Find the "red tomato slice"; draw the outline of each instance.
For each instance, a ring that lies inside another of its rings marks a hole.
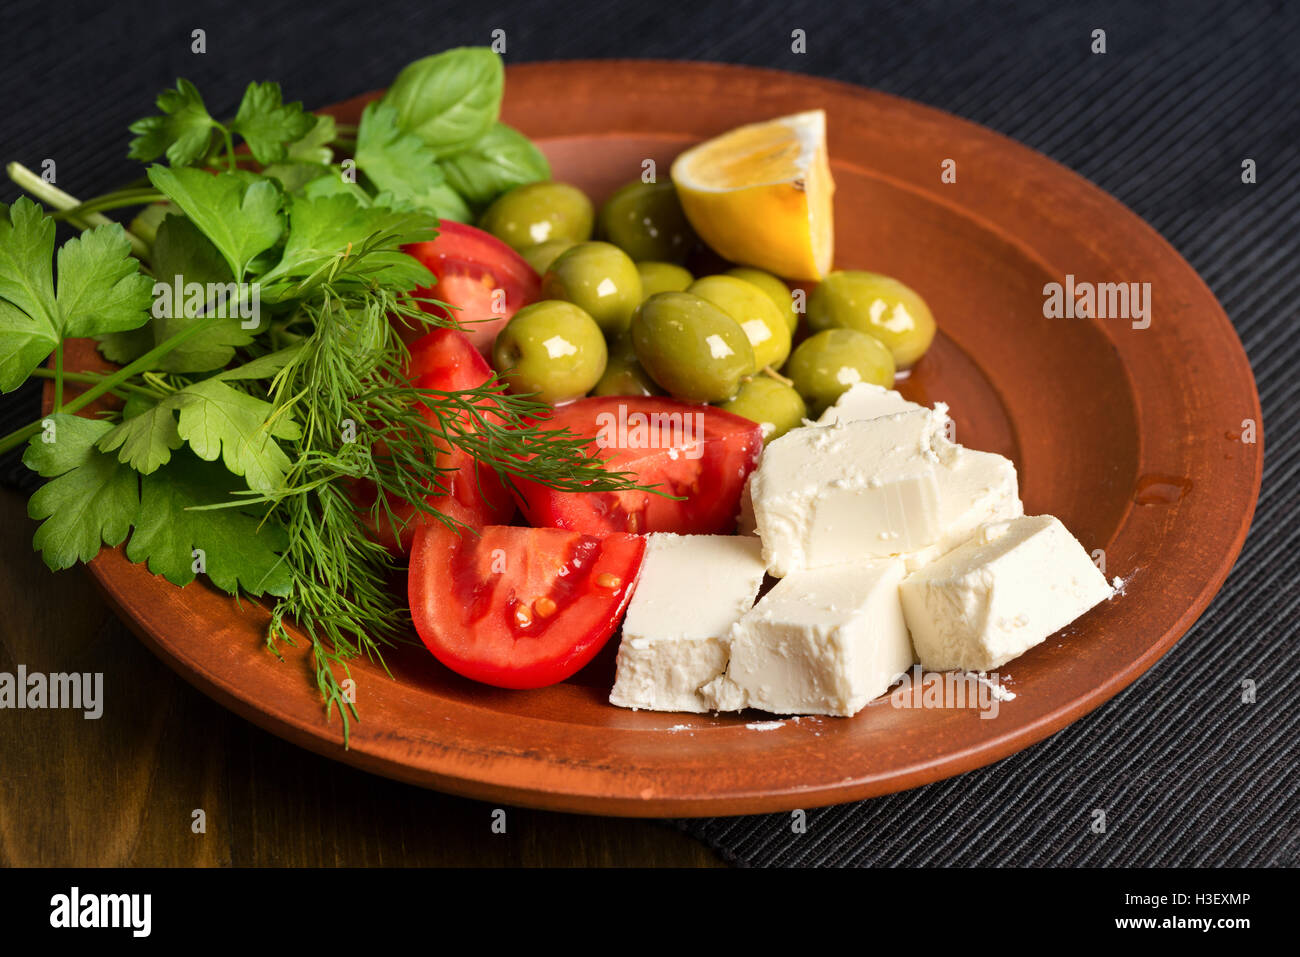
[[[498,687],[524,689],[548,686],[573,675],[591,660],[616,629],[634,589],[644,553],[644,539],[631,535],[592,536],[555,529],[492,526],[459,534],[437,523],[418,529],[408,574],[409,603],[415,626],[424,644],[442,663],[463,676]]]
[[[429,380],[428,387],[446,390],[472,389],[481,385],[491,377],[492,369],[464,333],[453,328],[438,328],[430,331],[409,345],[410,356],[406,373],[412,382],[424,378]]]
[[[442,478],[443,485],[450,487],[450,493],[436,493],[426,497],[431,506],[458,521],[473,528],[509,522],[515,517],[516,505],[509,491],[493,468],[482,465],[460,450],[452,450],[439,457],[439,466],[457,469]],[[373,535],[395,553],[408,553],[412,548],[417,530],[427,524],[442,525],[438,520],[403,501],[393,501],[390,505],[396,524],[397,532],[382,511],[376,520],[371,512],[367,514],[365,520]],[[362,507],[369,509],[376,497],[373,484],[367,483],[353,498]]]
[[[476,228],[444,219],[440,224],[438,238],[404,247],[405,251],[420,260],[439,280],[434,286],[417,289],[414,295],[436,299],[456,308],[450,313],[438,307],[422,305],[425,310],[455,319],[478,351],[486,355],[501,327],[521,308],[540,299],[540,277],[518,253],[492,235]]]
[[[632,472],[640,485],[657,485],[681,501],[646,492],[593,493],[559,491],[518,478],[523,513],[533,526],[562,528],[588,534],[666,532],[686,534],[719,534],[733,530],[744,480],[756,465],[762,446],[761,427],[754,422],[710,406],[689,404],[666,397],[608,397],[585,398],[556,409],[543,425],[549,429],[567,428],[572,434],[591,438],[589,447],[610,471]]]
[[[448,447],[442,450],[438,465],[457,469],[450,477],[451,494],[431,496],[430,501],[464,523],[473,526],[506,524],[514,517],[515,507],[512,495],[496,470],[473,459],[470,454],[459,448]],[[485,383],[492,375],[492,370],[474,348],[467,336],[455,329],[445,328],[432,331],[412,344],[409,372],[415,387],[449,391],[473,389]],[[409,535],[404,535],[404,548],[409,549],[414,527],[408,525]],[[424,409],[425,417],[432,420],[432,413]]]
[[[455,470],[442,475],[442,483],[449,491],[432,494],[426,498],[431,505],[459,521],[473,527],[508,523],[514,516],[516,508],[509,490],[495,470],[476,461],[463,449],[443,445],[440,450],[437,464],[442,468]],[[492,376],[491,369],[462,332],[451,328],[441,328],[432,331],[412,344],[408,375],[416,387],[452,391],[476,388]],[[367,515],[367,523],[377,537],[395,551],[410,551],[418,525],[438,522],[406,502],[389,502],[400,533],[396,532],[383,512],[377,520]],[[374,485],[367,483],[357,489],[354,500],[367,509],[375,500]],[[432,413],[422,410],[428,419]]]

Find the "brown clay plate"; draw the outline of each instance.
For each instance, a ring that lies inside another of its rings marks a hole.
[[[739,124],[821,106],[827,110],[836,196],[837,266],[890,273],[919,290],[932,306],[942,334],[901,390],[916,401],[950,403],[963,444],[1008,454],[1018,466],[1026,512],[1057,514],[1090,550],[1104,549],[1107,575],[1125,577],[1127,591],[1003,669],[1016,696],[987,721],[974,710],[900,710],[881,698],[852,719],[806,719],[763,731],[746,727],[769,716],[632,713],[607,704],[614,648],[566,684],[531,692],[508,692],[475,685],[448,672],[417,646],[389,655],[394,681],[364,661],[355,668],[361,719],[344,751],[338,718],[326,724],[302,648],[279,661],[262,646],[266,612],[197,583],[180,590],[110,550],[90,566],[111,601],[150,647],[199,688],[256,724],[319,753],[399,780],[494,801],[600,814],[655,816],[767,812],[849,801],[917,786],[991,763],[1042,739],[1106,701],[1144,672],[1190,627],[1221,586],[1246,537],[1261,481],[1262,445],[1241,442],[1242,420],[1261,421],[1257,393],[1246,357],[1227,318],[1203,282],[1163,239],[1121,204],[1059,165],[996,134],[932,109],[860,88],[786,73],[707,64],[601,60],[510,67],[504,118],[541,142],[558,178],[579,184],[598,202],[654,158],[662,171],[685,146]],[[1151,322],[1144,330],[1122,318],[1044,319],[1044,286],[1069,274],[1081,282],[1150,282]],[[367,96],[329,110],[354,123]],[[69,356],[74,368],[99,362],[87,347]],[[956,160],[956,183],[941,182],[941,163]]]

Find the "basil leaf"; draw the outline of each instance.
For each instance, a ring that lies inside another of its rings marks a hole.
[[[486,47],[464,47],[414,61],[400,72],[382,101],[396,110],[397,127],[420,137],[440,158],[468,148],[487,132],[498,118],[504,85],[504,71],[500,57]]]
[[[539,149],[526,137],[513,128],[499,122],[469,148],[444,159],[442,165],[448,184],[473,206],[485,207],[501,194],[519,185],[549,179],[551,174],[549,163]]]
[[[402,130],[397,124],[396,111],[387,104],[377,102],[368,105],[362,115],[358,131],[355,154],[356,164],[380,192],[388,192],[419,205],[423,195],[444,185],[445,176],[433,151],[416,135]]]
[[[445,183],[425,191],[418,199],[388,191],[381,192],[374,197],[374,205],[401,212],[427,212],[442,220],[451,220],[463,223],[471,223],[475,220],[473,214],[458,193]]]

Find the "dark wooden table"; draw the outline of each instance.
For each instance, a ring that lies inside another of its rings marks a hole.
[[[67,710],[0,710],[0,866],[509,866],[723,866],[716,854],[665,823],[507,809],[505,834],[492,833],[492,805],[423,790],[367,774],[290,745],[231,714],[188,685],[145,649],[105,605],[83,568],[51,574],[30,547],[34,524],[26,517],[24,497],[6,489],[0,495],[0,671],[14,673],[21,663],[31,672],[104,672],[105,709],[98,721]],[[206,812],[206,833],[192,830],[195,809]]]

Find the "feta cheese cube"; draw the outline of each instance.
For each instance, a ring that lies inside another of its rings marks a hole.
[[[821,426],[832,425],[844,422],[865,420],[908,411],[923,410],[923,406],[906,400],[899,392],[870,383],[860,382],[853,385],[841,395],[835,404],[824,411],[816,424]]]
[[[981,526],[970,540],[907,577],[899,587],[904,613],[920,663],[927,669],[986,671],[999,667],[1038,644],[1111,595],[1112,590],[1083,547],[1057,518],[1046,515],[1011,519]]]
[[[883,692],[915,661],[899,600],[898,586],[905,574],[903,562],[895,559],[799,571],[785,577],[733,628],[730,659],[725,676],[707,684],[702,697],[714,710],[756,708],[779,714],[821,714],[851,716]]]
[[[751,536],[649,534],[641,573],[624,621],[615,682],[609,698],[612,704],[633,709],[700,712],[711,710],[699,694],[699,688],[724,672],[727,663],[730,629],[753,605],[764,576],[759,541]]]
[[[938,472],[940,536],[934,544],[919,550],[901,554],[909,572],[915,571],[967,541],[982,524],[1023,516],[1023,506],[1019,497],[1017,474],[1013,462],[1000,455],[968,449],[942,439],[935,444],[943,466]]]
[[[758,469],[751,475],[750,494],[756,526],[769,572],[779,578],[801,569],[921,550],[937,543],[942,535],[939,478],[941,460],[938,451],[946,418],[946,406],[925,409],[824,427],[794,429],[766,448]]]

